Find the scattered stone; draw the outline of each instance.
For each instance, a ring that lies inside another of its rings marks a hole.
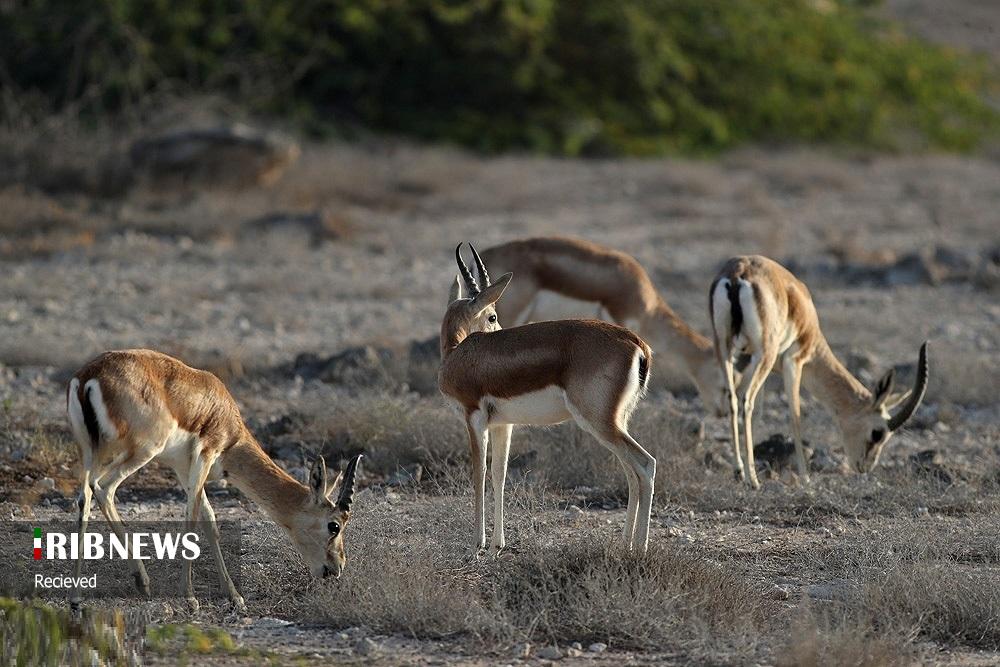
[[[324,382],[355,387],[389,386],[395,384],[388,370],[388,364],[394,359],[391,350],[366,346],[350,348],[336,355],[323,359],[312,353],[304,353],[297,356],[294,362],[294,372],[307,380],[318,379]]]
[[[278,180],[287,167],[297,160],[301,151],[295,143],[241,124],[202,129],[183,129],[140,140],[132,145],[129,154],[132,177],[154,186],[220,186],[238,188],[269,185]]]
[[[578,650],[582,650],[582,644],[579,642],[572,642],[570,646],[572,648]]]
[[[293,624],[292,622],[285,620],[272,617],[262,617],[255,622],[254,625],[260,628],[273,628],[286,627]]]
[[[572,646],[566,649],[566,657],[580,657],[583,653],[582,648],[577,648]]]
[[[608,645],[602,642],[596,642],[591,644],[587,648],[588,652],[595,653],[602,653],[606,651],[608,647]]]
[[[927,478],[946,486],[953,484],[953,479],[952,475],[942,463],[943,459],[938,451],[934,449],[927,449],[914,454],[909,457],[909,461],[914,473],[919,476]]]
[[[793,440],[784,434],[776,433],[760,443],[755,444],[754,449],[755,462],[758,467],[777,473],[787,468],[794,469],[795,465],[795,445]],[[808,441],[803,440],[803,444],[807,465],[811,455]]]
[[[54,490],[56,486],[54,479],[50,477],[44,477],[38,481],[38,487],[45,490]]]
[[[809,598],[828,601],[843,599],[847,596],[851,583],[845,579],[836,579],[831,581],[805,586],[804,591]]]
[[[514,647],[514,658],[530,658],[532,650],[532,645],[527,642],[522,643],[518,644]]]
[[[541,648],[536,652],[536,656],[541,659],[550,660],[561,660],[563,657],[563,652],[556,646],[550,645]]]
[[[354,644],[354,651],[360,655],[369,656],[377,654],[380,647],[375,641],[367,637],[363,637]]]
[[[422,480],[423,467],[419,462],[412,465],[401,467],[386,480],[385,485],[392,487],[397,487],[417,484]]]

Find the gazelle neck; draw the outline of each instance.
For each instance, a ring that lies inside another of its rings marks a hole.
[[[804,366],[802,380],[806,388],[839,417],[855,412],[871,402],[871,393],[862,383],[853,376],[834,354],[825,339],[821,337],[817,345],[815,356]]]
[[[464,327],[455,325],[449,322],[447,316],[442,325],[440,336],[440,345],[441,361],[443,362],[452,351],[467,338],[468,333]]]
[[[247,439],[239,442],[228,449],[221,455],[221,463],[227,478],[240,490],[264,510],[272,519],[286,530],[291,531],[286,521],[297,512],[307,501],[310,495],[308,487],[297,481],[275,463],[254,439]]]
[[[653,348],[654,354],[672,355],[679,359],[691,375],[696,376],[705,362],[715,363],[713,346],[710,340],[692,329],[664,302],[660,299],[652,311],[644,319],[641,332]]]

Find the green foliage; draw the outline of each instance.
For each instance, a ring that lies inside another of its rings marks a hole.
[[[998,127],[998,115],[983,100],[997,79],[986,61],[921,42],[867,16],[859,0],[332,0],[15,0],[16,10],[0,18],[0,77],[58,107],[81,100],[92,110],[119,109],[156,89],[224,91],[256,111],[286,115],[314,126],[348,121],[427,139],[452,141],[485,150],[524,148],[560,154],[651,154],[713,151],[748,141],[834,142],[890,148],[970,149]]]
[[[0,664],[21,666],[34,665],[74,665],[91,664],[95,658],[103,665],[128,665],[128,654],[123,643],[125,623],[121,611],[105,612],[85,610],[82,616],[74,616],[65,610],[38,602],[23,603],[10,598],[0,597]]]

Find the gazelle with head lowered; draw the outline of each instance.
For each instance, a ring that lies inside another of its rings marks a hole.
[[[693,329],[677,315],[659,294],[648,274],[635,258],[623,252],[595,243],[572,237],[536,237],[516,240],[487,249],[482,254],[483,260],[497,272],[512,272],[519,278],[506,290],[504,299],[495,307],[500,321],[506,328],[532,322],[571,318],[595,318],[613,322],[633,330],[646,340],[659,358],[673,361],[694,383],[707,412],[721,416],[726,413],[725,385],[721,378],[711,341]]]
[[[870,391],[846,369],[833,353],[820,328],[818,316],[807,287],[779,263],[762,256],[743,256],[729,259],[711,284],[709,309],[713,324],[716,353],[728,386],[733,442],[737,472],[754,488],[759,488],[753,457],[752,415],[756,396],[779,358],[790,410],[797,468],[801,479],[808,480],[808,474],[801,437],[799,391],[802,380],[810,392],[831,410],[841,431],[845,452],[853,470],[866,473],[875,466],[885,445],[894,432],[900,429],[919,406],[927,386],[928,372],[926,342],[920,348],[915,385],[908,393],[892,399],[893,371],[889,370]],[[743,353],[752,355],[737,389],[734,377],[733,357]],[[739,414],[744,422],[745,461],[741,456],[739,441]],[[889,411],[906,401],[894,415]]]
[[[622,327],[594,320],[558,320],[501,330],[495,307],[513,277],[508,272],[493,283],[479,254],[472,250],[482,281],[482,288],[463,261],[458,246],[455,256],[462,278],[456,280],[441,328],[439,387],[463,414],[470,442],[475,516],[475,545],[478,551],[485,548],[485,483],[487,447],[492,446],[492,476],[495,507],[491,551],[498,553],[504,546],[503,494],[512,425],[551,425],[572,419],[615,454],[625,470],[630,494],[623,539],[629,548],[644,551],[647,547],[656,460],[627,433],[629,416],[648,385],[652,351],[638,335]]]
[[[124,528],[115,504],[115,493],[120,483],[155,459],[173,468],[187,495],[186,519],[191,525],[201,517],[211,525],[207,536],[217,563],[222,584],[237,610],[246,607],[229,574],[221,552],[216,518],[203,489],[208,476],[224,476],[258,505],[284,530],[315,577],[339,576],[346,563],[343,540],[351,506],[360,455],[351,460],[344,473],[331,481],[322,456],[312,466],[308,485],[296,481],[269,458],[245,424],[234,399],[216,375],[190,367],[169,356],[148,349],[105,352],[80,369],[70,381],[67,396],[69,419],[80,453],[79,531],[82,544],[93,497],[116,534],[124,541]],[[132,560],[138,588],[148,594],[150,581],[141,560]],[[190,561],[184,561],[184,593],[195,608]],[[82,560],[76,562],[76,577],[80,576]]]

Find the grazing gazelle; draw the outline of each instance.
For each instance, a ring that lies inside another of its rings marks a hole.
[[[648,384],[651,359],[651,349],[638,335],[622,327],[595,320],[559,320],[501,329],[494,306],[513,277],[509,272],[492,283],[482,258],[472,249],[482,283],[482,289],[460,256],[461,244],[456,249],[456,258],[467,292],[463,297],[463,284],[457,277],[441,327],[439,388],[464,414],[470,442],[475,515],[475,545],[478,551],[485,549],[485,482],[487,446],[492,443],[492,473],[495,509],[491,549],[495,554],[504,548],[503,494],[512,426],[557,424],[571,418],[617,456],[627,475],[629,497],[624,537],[627,547],[644,552],[647,546],[656,460],[626,432],[629,417]]]
[[[93,496],[115,532],[124,540],[124,527],[115,505],[115,491],[124,480],[156,458],[174,470],[187,495],[186,521],[193,523],[201,516],[210,523],[208,538],[218,565],[221,583],[238,611],[246,607],[228,572],[218,542],[216,518],[203,489],[209,475],[226,477],[258,505],[285,531],[315,577],[339,576],[346,563],[343,541],[344,527],[348,520],[360,455],[351,460],[345,473],[330,481],[323,457],[317,458],[312,467],[308,486],[296,481],[269,458],[245,424],[234,399],[216,375],[190,367],[163,353],[139,349],[105,352],[80,369],[70,381],[67,397],[68,416],[80,453],[81,493],[79,503],[79,529],[82,543]],[[141,560],[133,559],[137,587],[149,595],[149,579]],[[191,576],[191,561],[186,560],[183,578],[187,599],[197,609]],[[82,560],[76,562],[76,577],[80,576]]]
[[[818,316],[807,287],[777,262],[762,256],[745,256],[729,259],[711,284],[709,309],[713,324],[716,351],[728,388],[733,442],[737,473],[754,488],[759,488],[753,458],[752,416],[756,396],[779,357],[790,411],[798,472],[804,482],[808,477],[800,430],[800,381],[804,380],[806,388],[832,411],[841,431],[845,452],[855,472],[868,472],[875,466],[887,441],[912,415],[922,400],[927,384],[928,374],[926,342],[920,348],[915,385],[911,391],[892,399],[893,371],[889,370],[870,391],[845,368],[832,352],[820,328]],[[733,369],[733,355],[748,352],[752,357],[736,390]],[[745,430],[746,461],[742,460],[739,442],[738,415],[742,412]],[[889,411],[905,400],[909,398],[894,416]]]
[[[569,237],[536,237],[516,240],[487,249],[482,253],[483,259],[495,272],[513,272],[518,278],[507,290],[503,301],[496,306],[500,322],[507,327],[540,321],[573,318],[595,318],[613,322],[631,329],[644,338],[660,359],[676,360],[678,366],[693,382],[707,412],[723,417],[727,406],[724,381],[720,375],[711,340],[694,330],[675,313],[659,294],[647,273],[635,258],[623,252],[585,240]]]

